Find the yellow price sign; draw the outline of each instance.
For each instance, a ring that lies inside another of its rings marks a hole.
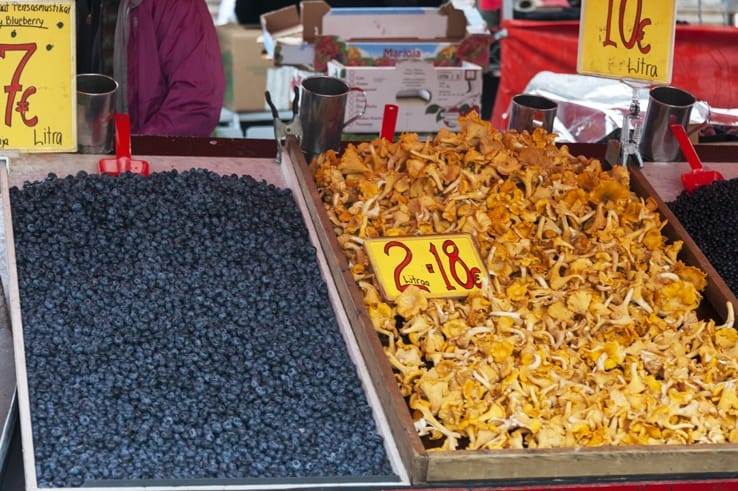
[[[365,249],[385,297],[392,300],[398,297],[408,286],[413,285],[426,292],[429,297],[461,297],[480,290],[482,278],[487,272],[472,237],[467,234],[444,234],[442,235],[388,237],[365,240]]]
[[[62,1],[28,2],[16,1],[0,2],[0,88],[0,150],[9,149],[32,152],[43,152],[76,150],[76,96],[74,47],[75,25],[74,1]]]
[[[577,71],[582,74],[601,76],[636,81],[668,84],[671,80],[676,18],[676,0],[586,0],[582,2],[580,20]]]

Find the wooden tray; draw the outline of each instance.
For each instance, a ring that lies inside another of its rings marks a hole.
[[[291,189],[305,220],[311,243],[316,249],[321,274],[326,282],[339,328],[372,408],[378,432],[384,437],[386,451],[397,480],[390,477],[349,479],[316,478],[302,482],[297,479],[248,481],[224,480],[217,481],[205,479],[185,484],[167,481],[145,482],[130,481],[106,483],[99,489],[124,489],[141,490],[154,488],[161,491],[226,489],[230,490],[281,489],[294,487],[309,488],[342,488],[377,486],[406,486],[409,482],[409,476],[400,457],[384,412],[385,405],[379,403],[379,397],[363,363],[361,353],[349,322],[344,312],[322,249],[312,222],[308,217],[308,207],[298,187],[293,165],[287,159],[278,165],[273,158],[229,158],[174,156],[142,156],[151,163],[151,172],[204,168],[222,175],[247,175],[285,189]],[[70,154],[37,154],[11,159],[9,170],[0,169],[0,191],[2,195],[3,219],[7,260],[7,282],[17,385],[18,413],[23,451],[24,476],[27,490],[39,489],[36,475],[33,437],[20,301],[17,278],[10,200],[8,191],[11,186],[22,186],[24,182],[42,179],[52,172],[61,177],[83,171],[97,174],[97,163],[101,156]]]
[[[327,261],[368,370],[386,414],[397,445],[413,484],[508,481],[512,480],[561,479],[627,478],[641,476],[661,476],[738,475],[738,444],[709,444],[685,446],[668,445],[652,446],[615,446],[551,449],[427,451],[416,433],[408,406],[399,389],[379,338],[364,307],[363,295],[355,283],[342,249],[339,245],[311,174],[298,145],[294,140],[288,143],[289,158],[300,167],[296,177],[307,199],[306,203],[323,249],[328,252]],[[663,232],[671,239],[684,240],[683,258],[686,262],[704,269],[709,274],[709,284],[703,303],[723,319],[728,301],[738,308],[738,301],[653,190],[648,181],[638,169],[632,169],[632,189],[641,196],[653,196],[658,202],[660,211],[671,223]]]

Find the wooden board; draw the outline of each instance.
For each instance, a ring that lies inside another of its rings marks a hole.
[[[631,446],[611,446],[555,449],[427,451],[415,431],[410,412],[395,380],[393,371],[363,303],[363,296],[354,280],[320,197],[311,173],[296,142],[288,142],[291,160],[299,164],[302,175],[298,175],[298,182],[308,200],[307,204],[322,247],[328,254],[328,263],[369,372],[389,420],[389,425],[413,484],[448,483],[542,479],[592,479],[605,475],[611,478],[632,478],[645,476],[704,475],[734,476],[738,474],[738,444]],[[725,303],[729,301],[738,307],[738,301],[693,242],[679,225],[675,223],[665,229],[664,233],[672,239],[680,238],[685,242],[683,256],[686,262],[702,267],[708,272],[710,285],[704,301],[721,316],[725,313]],[[642,196],[652,196],[657,200],[660,210],[669,219],[668,208],[655,192],[642,172],[635,168],[632,173],[632,189]]]
[[[685,162],[646,162],[643,168],[638,169],[638,173],[643,175],[650,184],[657,196],[664,202],[673,202],[684,189],[681,180],[681,175],[690,172],[690,166]],[[729,179],[738,178],[738,163],[734,162],[706,162],[702,164],[706,169],[720,171],[725,179]]]

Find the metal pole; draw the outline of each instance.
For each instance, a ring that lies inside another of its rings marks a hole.
[[[502,19],[513,19],[514,1],[515,0],[503,0],[502,7]]]

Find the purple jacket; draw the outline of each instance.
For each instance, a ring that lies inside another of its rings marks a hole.
[[[129,41],[127,53],[127,95],[132,134],[148,134],[178,136],[209,136],[218,123],[223,102],[225,80],[219,45],[213,20],[205,0],[129,0]]]

